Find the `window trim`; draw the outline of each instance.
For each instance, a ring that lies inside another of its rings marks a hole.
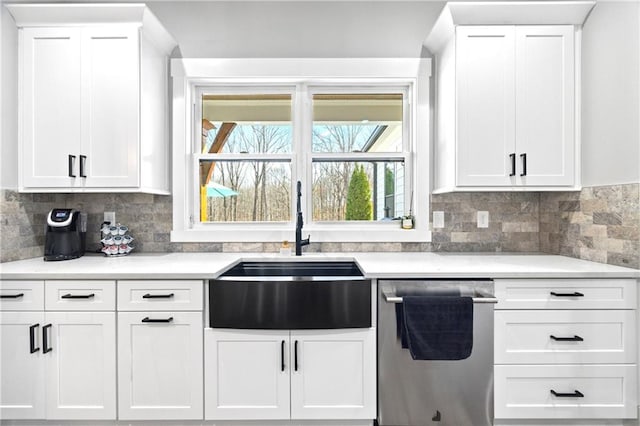
[[[431,74],[431,60],[427,58],[297,59],[279,59],[173,59],[170,64],[173,81],[173,227],[171,234],[171,242],[276,242],[294,239],[294,215],[291,222],[258,223],[227,223],[199,225],[194,219],[195,195],[192,190],[194,171],[193,143],[202,130],[196,124],[196,90],[199,85],[221,86],[290,87],[304,83],[305,86],[326,88],[345,86],[388,86],[404,84],[409,86],[410,124],[407,129],[411,137],[409,141],[413,145],[405,164],[412,166],[413,212],[416,218],[414,230],[402,230],[398,222],[384,223],[312,223],[308,187],[303,193],[305,220],[304,234],[311,234],[312,242],[430,242],[432,237],[429,228],[430,158],[430,128],[429,81]],[[294,124],[299,121],[296,115],[300,108],[293,108],[292,114],[294,143],[304,140],[303,133],[308,130]],[[307,159],[297,153],[294,145],[292,173],[299,167],[302,174],[309,175],[312,171],[304,169]],[[292,105],[306,101],[303,91],[298,90]]]

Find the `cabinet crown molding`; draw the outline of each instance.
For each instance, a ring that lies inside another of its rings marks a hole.
[[[510,1],[448,2],[437,19],[432,30],[423,43],[432,53],[438,51],[447,40],[453,35],[455,26],[460,25],[575,25],[580,26],[584,24],[597,1]]]
[[[148,9],[144,3],[111,3],[107,4],[97,3],[88,4],[74,3],[57,3],[53,4],[7,4],[6,6],[19,28],[36,27],[81,26],[94,25],[123,24],[135,25],[143,28],[155,45],[169,55],[177,44],[174,38],[163,26],[156,16]]]

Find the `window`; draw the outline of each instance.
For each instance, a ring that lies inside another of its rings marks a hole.
[[[174,227],[171,241],[273,241],[292,240],[296,213],[295,181],[301,181],[303,189],[302,206],[305,224],[304,232],[312,235],[312,241],[429,241],[428,222],[428,77],[429,60],[311,60],[182,60],[172,60],[172,75],[174,79]],[[398,218],[410,213],[416,216],[416,229],[402,231]]]

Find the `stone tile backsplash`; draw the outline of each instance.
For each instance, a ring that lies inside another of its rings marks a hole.
[[[431,211],[445,211],[445,228],[433,230],[431,243],[314,243],[306,249],[312,252],[398,251],[495,252],[543,252],[559,254],[619,265],[640,268],[640,206],[640,184],[585,188],[582,192],[528,193],[519,192],[455,193],[431,195]],[[0,193],[0,262],[42,256],[46,215],[53,207],[72,207],[88,213],[88,228],[87,243],[90,250],[99,248],[99,228],[105,211],[115,211],[117,221],[128,226],[135,239],[134,244],[138,252],[277,252],[279,243],[170,243],[170,232],[172,224],[172,197],[147,194],[24,194],[4,189]],[[489,211],[489,228],[477,228],[475,213],[480,210]]]
[[[640,269],[640,183],[585,188],[579,192],[540,193],[540,249],[544,252],[569,256],[604,263]]]

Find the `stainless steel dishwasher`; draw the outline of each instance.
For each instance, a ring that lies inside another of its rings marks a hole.
[[[493,425],[493,313],[495,300],[492,280],[379,280],[378,287],[378,410],[377,422],[381,426],[418,426],[437,425],[474,426]],[[401,294],[417,294],[436,295],[452,291],[459,292],[460,296],[473,296],[473,347],[469,358],[454,361],[430,360],[413,360],[408,350],[402,348],[397,334],[395,305],[402,302]]]

